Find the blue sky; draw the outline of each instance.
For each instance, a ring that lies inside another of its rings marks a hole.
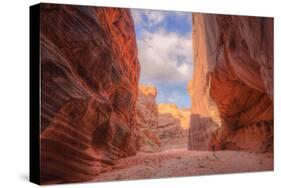
[[[192,57],[192,39],[191,35],[192,29],[191,13],[185,12],[159,11],[153,10],[130,9],[131,11],[135,25],[135,29],[137,38],[138,50],[138,56],[141,66],[141,72],[140,83],[143,84],[156,86],[158,93],[156,99],[158,103],[175,103],[179,107],[186,108],[191,106],[190,98],[187,92],[187,87],[188,81],[192,79],[193,68]]]

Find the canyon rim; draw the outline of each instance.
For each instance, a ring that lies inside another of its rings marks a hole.
[[[156,178],[273,170],[274,111],[273,78],[274,67],[273,58],[273,18],[150,10],[41,3],[37,5],[40,34],[40,76],[40,128],[39,139],[40,147],[39,184],[48,184]],[[31,124],[31,129],[37,125]]]

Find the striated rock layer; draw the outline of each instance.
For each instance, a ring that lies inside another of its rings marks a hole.
[[[193,32],[194,70],[193,80],[188,84],[189,91],[192,97],[191,122],[189,134],[189,149],[194,150],[207,150],[215,146],[216,149],[228,149],[243,150],[264,151],[272,149],[273,141],[273,19],[269,18],[238,16],[210,15],[211,14],[193,14]]]
[[[157,90],[154,86],[150,86],[140,85],[139,87],[139,91],[136,109],[138,134],[137,139],[138,149],[139,151],[148,152],[154,152],[159,151],[160,147],[160,141],[158,137],[158,111],[156,102]]]
[[[138,151],[147,152],[157,152],[168,149],[177,148],[186,148],[187,144],[187,134],[189,123],[190,111],[186,109],[187,110],[180,109],[174,104],[156,104],[157,89],[153,86],[140,85],[139,89],[139,93],[138,97],[136,110],[137,114],[137,137]]]
[[[159,121],[159,125],[157,129],[158,134],[161,142],[161,150],[169,149],[182,148],[186,148],[188,139],[187,136],[189,125],[190,111],[186,109],[185,110],[177,108],[176,104],[158,104]]]
[[[42,79],[41,102],[41,183],[86,181],[98,174],[109,169],[116,159],[135,154],[136,150],[136,116],[135,109],[138,92],[139,67],[133,22],[129,10],[125,9],[61,5],[41,4],[41,75]]]

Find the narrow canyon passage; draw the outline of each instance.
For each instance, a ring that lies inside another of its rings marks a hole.
[[[191,108],[179,109],[175,103],[157,103],[158,89],[153,85],[140,85],[136,109],[138,130],[139,134],[137,155],[118,160],[111,171],[95,177],[93,181],[153,178],[183,176],[212,174],[237,172],[268,171],[273,169],[273,106],[271,98],[272,78],[272,52],[268,51],[260,53],[266,57],[259,57],[254,55],[259,48],[255,46],[248,47],[254,44],[261,46],[267,45],[271,48],[272,25],[270,19],[261,20],[248,17],[233,17],[198,14],[193,14],[193,49],[195,66],[192,80],[185,80],[189,82],[186,92],[190,92],[192,103]],[[154,44],[152,39],[150,48],[156,51],[158,46]],[[162,78],[161,74],[165,72],[164,68],[161,73],[155,72],[157,79]],[[233,27],[227,27],[231,23],[242,29],[242,32]],[[148,57],[143,57],[142,51],[140,60],[149,61]],[[140,41],[138,47],[142,48],[146,46]],[[148,66],[140,61],[141,71],[143,66]],[[260,79],[260,83],[254,83],[256,78]],[[141,73],[141,77],[145,77],[147,73]],[[214,50],[217,55],[213,58]],[[260,28],[262,33],[255,29]],[[246,54],[251,54],[250,59]],[[138,49],[141,51],[146,49]],[[147,71],[147,67],[143,68]]]
[[[134,179],[254,171],[273,170],[273,33],[273,20],[269,18],[217,15],[194,13],[164,13],[160,11],[133,10],[120,8],[106,8],[85,6],[55,5],[41,4],[41,65],[42,71],[40,157],[40,180],[42,184]],[[216,151],[214,157],[212,150]]]
[[[187,149],[188,145],[188,130],[190,122],[190,98],[188,94],[187,85],[188,81],[192,78],[193,62],[192,64],[192,37],[191,39],[192,28],[191,13],[177,13],[169,11],[163,11],[151,10],[145,11],[136,9],[136,10],[131,9],[131,13],[135,29],[137,46],[138,58],[140,65],[140,74],[138,92],[138,97],[136,102],[137,138],[137,157],[139,153],[155,154],[156,155],[163,152],[169,153],[170,150],[179,149]]]
[[[137,122],[139,135],[138,139],[138,151],[136,155],[120,159],[115,162],[111,169],[106,172],[94,177],[91,181],[97,182],[102,181],[130,180],[139,179],[160,178],[202,175],[219,174],[257,171],[269,171],[273,169],[273,153],[267,151],[263,152],[249,151],[221,150],[213,152],[209,151],[188,150],[188,132],[191,114],[189,109],[180,109],[174,104],[156,104],[157,89],[152,86],[148,86],[140,85],[137,103]]]
[[[187,148],[188,134],[188,130],[190,113],[190,109],[182,109],[178,108],[176,104],[168,103],[163,103],[157,104],[156,99],[157,95],[158,95],[156,87],[149,85],[150,86],[140,85],[139,87],[138,98],[136,108],[137,126],[137,130],[138,134],[137,141],[138,151],[145,152],[159,152],[165,150],[179,148]]]
[[[249,66],[252,60],[246,58],[243,54],[234,54],[232,58],[244,57],[240,65],[241,59],[229,59],[230,57],[223,59],[209,59],[209,49],[205,52],[203,46],[207,45],[211,49],[212,41],[208,38],[204,38],[211,32],[215,37],[219,32],[207,24],[211,23],[224,25],[225,17],[198,14],[194,14],[193,48],[195,55],[194,60],[197,65],[194,71],[193,80],[189,82],[188,88],[186,92],[190,92],[193,104],[190,109],[179,109],[175,103],[157,103],[158,89],[152,85],[140,85],[136,109],[137,113],[137,122],[139,135],[138,140],[138,149],[137,155],[117,160],[111,171],[100,175],[92,179],[96,181],[153,178],[200,175],[237,172],[268,171],[273,169],[272,136],[272,103],[264,92],[256,89],[252,84],[252,71]],[[229,17],[228,23],[239,24],[241,20],[250,23],[256,20],[238,17],[234,17],[232,21]],[[229,45],[227,40],[241,40],[237,38],[221,38],[225,46]],[[209,69],[207,63],[218,63],[218,69]],[[234,67],[228,67],[222,70],[219,63],[228,65],[232,61]],[[239,48],[217,53],[239,53]],[[242,40],[260,40],[254,37]],[[201,72],[209,71],[209,77]],[[239,37],[238,33],[230,37]],[[247,119],[243,113],[250,115]],[[267,59],[271,61],[269,53]],[[233,91],[235,95],[228,93]],[[245,79],[244,73],[248,74]],[[241,69],[235,66],[242,66]],[[227,29],[222,27],[219,29]],[[230,79],[234,79],[233,83]],[[232,118],[228,118],[231,114]]]

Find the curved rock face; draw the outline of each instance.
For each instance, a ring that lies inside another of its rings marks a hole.
[[[125,9],[88,7],[84,6],[57,5],[41,4],[41,74],[42,80],[41,105],[41,183],[62,182],[73,182],[90,180],[95,175],[110,168],[117,158],[135,154],[136,150],[136,116],[135,111],[138,89],[139,71],[140,67],[137,57],[137,50],[133,22],[129,10]]]
[[[158,104],[159,120],[159,125],[157,130],[161,143],[161,149],[163,150],[167,149],[182,148],[186,148],[188,139],[187,136],[189,124],[190,111],[186,109],[186,110],[179,109],[176,105],[177,104]]]
[[[193,14],[193,40],[194,62],[195,67],[194,71],[193,80],[188,84],[189,91],[192,96],[191,123],[189,134],[189,149],[196,150],[206,150],[211,149],[213,145],[218,149],[252,150],[257,151],[266,150],[272,148],[273,132],[273,19],[256,17],[215,15],[205,14]]]
[[[158,125],[158,111],[156,102],[157,90],[154,86],[150,86],[140,85],[139,87],[139,91],[136,110],[137,118],[138,135],[137,137],[138,149],[139,151],[148,152],[154,152],[159,151],[160,147],[160,140],[159,140],[157,131]]]

